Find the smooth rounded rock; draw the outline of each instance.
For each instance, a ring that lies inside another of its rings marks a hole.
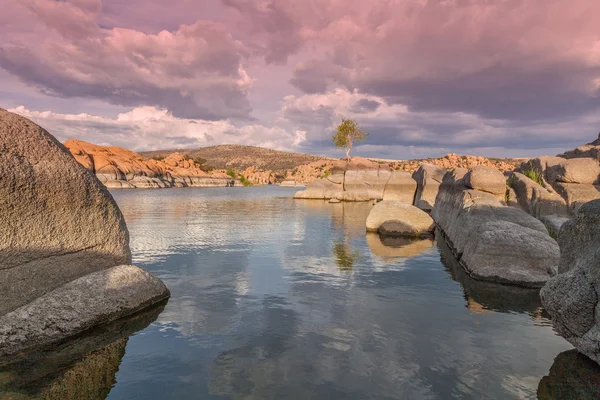
[[[427,213],[414,206],[403,203],[399,201],[380,201],[372,208],[366,221],[366,227],[367,231],[376,232],[384,222],[391,220],[397,220],[406,225],[405,229],[414,232],[429,232],[434,230],[434,221]]]
[[[478,166],[471,168],[464,178],[466,186],[473,189],[497,195],[504,195],[506,192],[506,178],[503,173],[493,167],[483,166]]]
[[[66,284],[5,315],[0,318],[0,357],[8,356],[30,349],[48,345],[83,332],[97,325],[104,324],[134,313],[169,297],[169,291],[163,282],[150,273],[138,267],[127,265],[120,265],[84,276]]]
[[[77,162],[67,149],[45,130],[26,118],[0,109],[0,205],[0,292],[2,296],[0,303],[0,316],[5,314],[62,285],[87,274],[117,265],[130,263],[129,235],[123,216],[109,192],[93,173]]]
[[[390,220],[383,223],[379,228],[379,233],[384,236],[397,237],[420,238],[425,238],[433,236],[434,224],[432,223],[431,225],[427,226],[425,230],[421,229],[425,226],[424,225],[419,227],[405,222],[400,220]]]

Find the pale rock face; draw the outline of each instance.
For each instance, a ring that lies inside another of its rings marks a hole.
[[[547,180],[552,184],[556,182],[568,183],[587,184],[589,185],[598,183],[598,180],[600,176],[600,166],[596,160],[589,158],[573,158],[575,159],[564,160],[548,168],[546,172]]]
[[[161,281],[145,270],[131,265],[121,265],[83,276],[60,287],[5,315],[0,318],[0,356],[4,357],[34,348],[42,347],[58,341],[64,338],[77,335],[95,326],[114,321],[124,316],[132,314],[169,297],[169,291]]]
[[[435,207],[431,215],[443,232],[444,237],[461,264],[473,278],[525,287],[541,287],[557,270],[559,255],[558,245],[549,235],[543,223],[519,209],[506,206],[493,194],[468,188],[465,182],[467,173],[463,170],[455,170],[447,173],[440,188]]]
[[[600,185],[591,185],[571,183],[566,183],[558,182],[554,184],[556,192],[562,196],[566,200],[572,215],[576,214],[581,206],[590,201],[600,199]]]
[[[595,200],[581,206],[575,218],[565,223],[560,230],[558,241],[560,245],[561,255],[559,266],[559,274],[550,280],[541,291],[540,295],[544,306],[552,317],[553,325],[557,332],[572,344],[582,353],[600,364],[600,321],[597,316],[598,302],[600,286],[600,222],[600,200]]]
[[[382,200],[387,201],[393,200],[402,202],[408,204],[413,205],[417,187],[417,183],[408,172],[393,171],[385,187]]]
[[[568,216],[569,212],[566,201],[561,196],[554,192],[550,192],[536,182],[521,173],[513,172],[511,180],[511,187],[515,193],[518,206],[531,215],[537,218],[541,218],[545,216],[553,216],[564,217]]]
[[[372,170],[350,170],[346,171],[344,179],[344,191],[348,192],[359,191],[368,191],[370,199],[382,199],[385,188],[387,183],[392,173],[388,170],[384,170],[374,169]]]
[[[506,189],[506,179],[503,173],[493,167],[483,166],[476,166],[469,170],[465,177],[465,184],[469,187],[473,189],[494,194],[497,195],[504,196]]]
[[[584,157],[583,153],[579,153],[575,152],[569,154],[569,159],[558,157],[541,157],[534,159],[522,164],[520,169],[524,170],[533,168],[542,174],[543,182],[542,186],[550,192],[556,193],[566,201],[570,215],[575,215],[580,207],[587,202],[600,198],[600,167],[597,160],[592,158],[574,158],[578,155]]]
[[[117,265],[130,263],[129,235],[122,215],[111,195],[92,173],[76,161],[67,149],[42,128],[27,119],[0,109],[0,143],[4,150],[0,154],[0,291],[2,298],[0,305],[1,316],[64,284],[87,274]]]
[[[379,231],[381,226],[387,221],[395,220],[399,222],[389,226],[390,229],[394,229],[394,236],[403,236],[418,237],[425,236],[433,232],[435,225],[433,219],[425,212],[413,206],[397,201],[381,201],[374,206],[368,216],[366,222],[366,231],[373,232]]]
[[[414,201],[415,206],[423,210],[430,211],[433,209],[440,185],[447,171],[446,169],[429,164],[424,164],[411,176],[417,183],[417,188]]]

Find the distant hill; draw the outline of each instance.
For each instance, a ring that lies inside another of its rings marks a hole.
[[[255,167],[259,169],[278,171],[292,169],[300,165],[330,158],[322,156],[318,156],[300,153],[286,152],[251,146],[237,145],[220,145],[208,147],[191,149],[160,150],[144,152],[140,152],[144,157],[158,159],[165,158],[174,153],[180,153],[187,157],[194,159],[200,158],[206,160],[204,164],[217,169],[224,169],[231,168],[243,170],[249,167]]]

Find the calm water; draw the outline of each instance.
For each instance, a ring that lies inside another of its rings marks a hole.
[[[60,372],[45,375],[41,382],[10,381],[14,392],[60,393],[57,398],[162,399],[500,399],[565,398],[591,393],[591,385],[600,381],[598,369],[569,350],[573,347],[554,333],[535,293],[471,281],[448,255],[448,249],[431,241],[381,241],[377,235],[364,235],[365,220],[371,206],[367,204],[329,204],[325,202],[292,200],[293,188],[266,187],[114,191],[114,195],[126,218],[130,232],[134,262],[158,275],[173,292],[166,307],[137,318],[141,321],[111,328],[105,347],[73,364],[64,362]],[[87,378],[90,397],[82,396],[77,382]],[[152,321],[146,328],[126,338]],[[26,365],[22,371],[36,370]]]

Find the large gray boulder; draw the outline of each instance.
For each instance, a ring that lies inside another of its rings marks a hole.
[[[117,265],[130,263],[129,235],[122,215],[111,195],[94,175],[75,160],[68,150],[45,130],[28,119],[0,109],[0,207],[0,292],[2,296],[0,303],[0,316],[5,314],[68,282],[93,272]]]
[[[423,210],[430,211],[433,209],[440,185],[447,171],[446,169],[430,164],[423,164],[418,170],[413,173],[412,177],[417,183],[417,188],[414,201],[415,206]]]
[[[561,252],[558,275],[551,279],[543,288],[540,293],[544,306],[551,316],[555,330],[584,354],[600,364],[600,321],[597,317],[598,299],[600,284],[600,199],[582,205],[574,219],[565,223],[560,230],[558,241],[560,246]]]
[[[370,232],[377,232],[386,221],[397,221],[394,225],[396,231],[395,236],[403,236],[420,237],[432,232],[435,227],[433,219],[425,212],[411,205],[397,201],[381,201],[372,208],[366,220],[366,229]]]
[[[130,263],[129,237],[123,216],[108,191],[92,173],[77,162],[70,153],[45,130],[23,117],[0,110],[0,274],[0,357],[61,341],[95,326],[136,312],[168,297],[169,292],[161,281],[149,273],[136,267],[124,265]]]
[[[383,194],[383,201],[399,201],[408,204],[413,205],[417,188],[417,182],[412,178],[410,173],[401,171],[393,171],[386,185]]]
[[[95,326],[110,322],[139,311],[169,297],[169,291],[159,279],[141,268],[129,265],[121,265],[89,274],[66,284],[5,315],[0,318],[0,357],[10,356],[27,349],[41,347],[81,333]]]
[[[518,172],[514,172],[509,180],[511,187],[514,191],[518,205],[522,209],[534,217],[539,218],[546,216],[552,216],[565,217],[569,215],[569,211],[565,200],[555,192],[551,192],[528,177]]]
[[[473,189],[501,196],[503,199],[507,189],[506,184],[506,178],[503,173],[493,167],[485,166],[476,166],[471,168],[464,178],[466,186]]]
[[[519,209],[505,206],[494,194],[471,189],[466,185],[465,178],[467,172],[460,168],[447,173],[439,190],[432,216],[442,231],[443,235],[455,255],[471,276],[477,279],[527,287],[540,287],[552,276],[556,273],[559,256],[559,247],[549,235],[543,223]]]

